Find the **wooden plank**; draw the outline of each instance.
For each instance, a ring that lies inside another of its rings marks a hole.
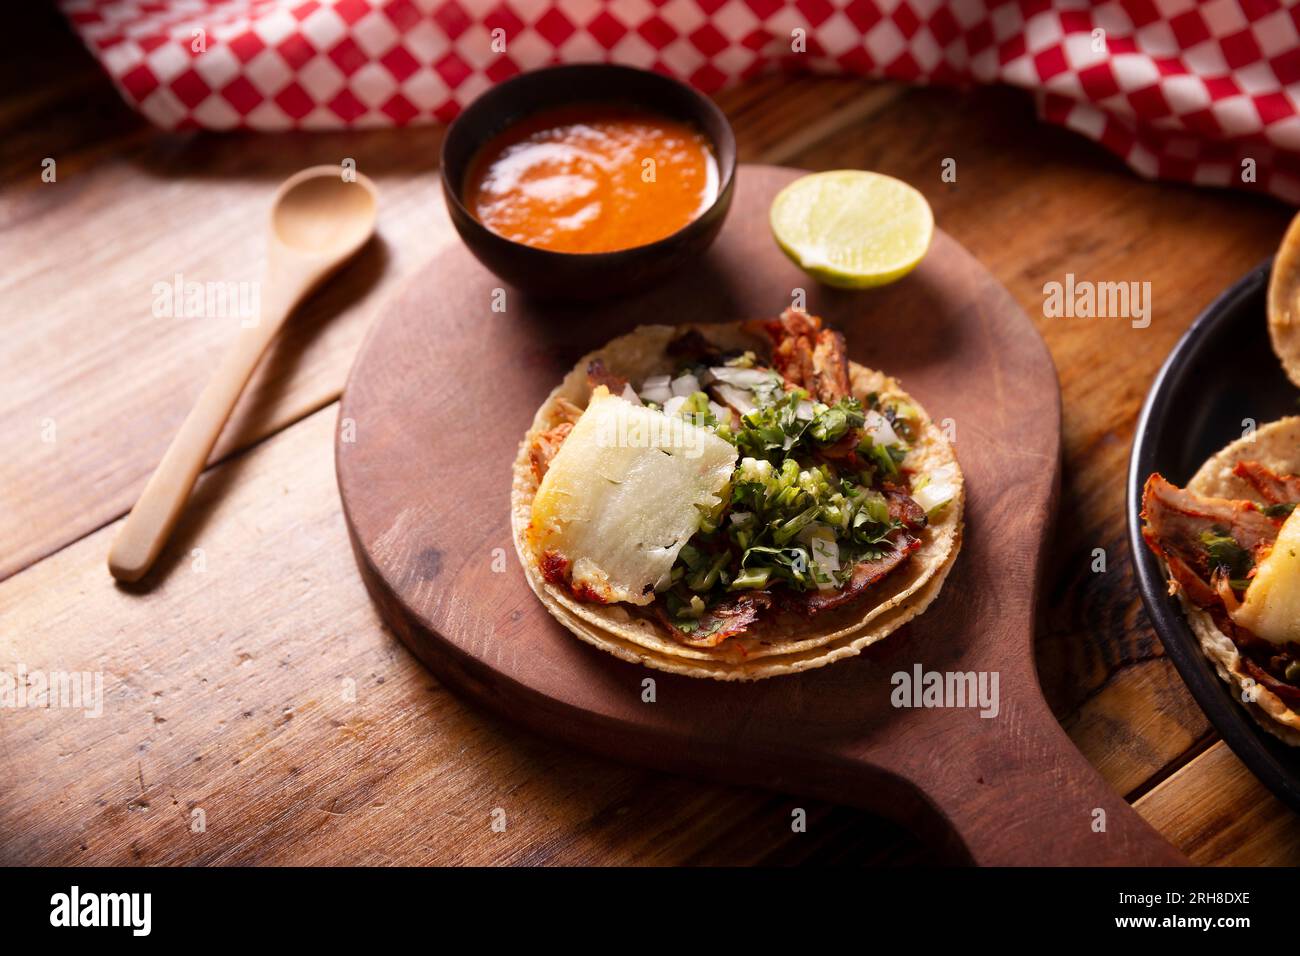
[[[1139,812],[1198,864],[1226,866],[1300,865],[1300,819],[1267,791],[1221,740],[1134,803]]]
[[[904,95],[906,87],[899,83],[865,81],[857,78],[807,75],[792,75],[776,72],[720,93],[718,100],[737,132],[738,152],[741,161],[779,165],[790,165],[792,157],[846,128],[864,122]]]
[[[1038,644],[1039,668],[1049,699],[1080,747],[1122,793],[1134,791],[1210,732],[1207,723],[1168,662],[1141,609],[1131,575],[1124,522],[1124,480],[1137,412],[1158,366],[1192,320],[1217,294],[1273,251],[1292,213],[1277,203],[1240,194],[1141,181],[1096,145],[1066,131],[1038,124],[1028,98],[1009,90],[914,90],[875,115],[869,127],[848,127],[791,159],[810,168],[849,166],[875,169],[910,181],[927,194],[941,225],[981,259],[1037,321],[1057,364],[1063,390],[1065,463],[1057,565],[1044,596],[1045,623]],[[1153,322],[1141,330],[1122,319],[1045,318],[1043,283],[1064,280],[1066,273],[1096,281],[1150,281]],[[941,181],[943,160],[956,160],[956,183]],[[1094,548],[1105,551],[1106,571],[1093,573]]]
[[[359,863],[686,863],[893,862],[928,858],[909,837],[865,815],[812,802],[685,780],[588,758],[463,705],[441,688],[379,622],[353,565],[333,478],[332,440],[337,408],[332,405],[203,476],[193,506],[162,559],[169,574],[148,593],[115,587],[102,569],[102,554],[117,527],[111,524],[0,584],[0,658],[6,673],[98,672],[103,675],[102,716],[88,718],[80,707],[7,709],[0,723],[0,864]],[[792,810],[808,811],[808,832],[791,832]],[[493,812],[505,812],[506,831],[492,831]],[[196,810],[203,811],[205,832],[193,832]]]
[[[1140,790],[1151,777],[1182,761],[1212,731],[1176,670],[1163,657],[1116,669],[1092,697],[1066,713],[1062,723],[1072,740],[1117,791],[1127,795]],[[1179,750],[1179,742],[1187,744]]]

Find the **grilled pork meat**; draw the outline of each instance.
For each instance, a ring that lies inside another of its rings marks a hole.
[[[883,580],[905,562],[921,545],[921,540],[905,532],[899,532],[893,540],[893,547],[877,559],[860,562],[854,566],[852,575],[844,586],[836,590],[797,592],[787,592],[783,597],[786,608],[813,616],[848,605],[861,597],[867,589]]]
[[[1216,627],[1233,641],[1240,653],[1243,671],[1291,706],[1300,705],[1300,690],[1285,677],[1289,667],[1300,658],[1300,647],[1292,644],[1284,648],[1260,638],[1232,620],[1225,599],[1235,605],[1239,596],[1245,592],[1257,563],[1271,551],[1285,518],[1285,511],[1259,505],[1253,502],[1202,496],[1173,485],[1157,473],[1146,482],[1143,499],[1143,537],[1152,551],[1167,562],[1173,587],[1181,591],[1189,602],[1209,613]],[[1300,477],[1277,475],[1258,462],[1243,462],[1233,471],[1259,490],[1261,495],[1275,505],[1293,504],[1300,499]]]
[[[629,384],[627,379],[608,370],[600,359],[594,359],[588,364],[587,373],[588,384],[592,390],[603,384],[613,395],[621,395]]]
[[[830,405],[851,394],[845,337],[840,333],[823,327],[821,318],[788,308],[778,319],[750,323],[749,327],[767,335],[772,342],[772,366],[791,385],[803,388],[816,399]]]
[[[1234,474],[1250,483],[1264,499],[1274,504],[1294,504],[1300,501],[1300,476],[1278,476],[1265,466],[1255,461],[1238,462],[1234,469]]]
[[[1254,565],[1261,550],[1271,548],[1281,526],[1281,520],[1269,516],[1254,502],[1205,497],[1177,487],[1157,473],[1148,478],[1143,497],[1144,538],[1152,550],[1167,561],[1178,582],[1198,606],[1207,607],[1219,600],[1211,585],[1215,570],[1227,571],[1229,576],[1241,581]],[[1184,580],[1189,573],[1195,581]]]
[[[557,452],[584,411],[567,399],[561,398],[556,401],[557,416],[561,419],[555,426],[534,438],[529,452],[531,466],[538,483],[543,478]]]
[[[552,461],[574,426],[572,422],[562,422],[534,438],[529,451],[530,462],[534,475],[539,483],[545,475]]]
[[[751,591],[727,598],[706,610],[700,618],[694,630],[686,632],[677,627],[665,609],[662,601],[656,601],[651,607],[653,613],[675,636],[678,641],[693,647],[715,647],[727,640],[742,634],[755,624],[772,603],[772,596],[766,591]]]

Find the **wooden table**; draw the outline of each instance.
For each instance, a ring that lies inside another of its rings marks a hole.
[[[929,851],[896,827],[857,811],[622,767],[557,746],[454,699],[387,633],[368,600],[348,549],[332,469],[332,434],[343,380],[376,305],[450,237],[435,180],[439,130],[270,136],[156,132],[129,110],[56,14],[40,5],[20,5],[0,56],[0,262],[0,671],[103,673],[103,714],[95,720],[74,709],[0,709],[0,863],[899,863],[930,859]],[[1291,213],[1278,202],[1142,181],[1095,145],[1035,121],[1028,98],[1011,90],[921,90],[844,79],[770,77],[721,95],[745,159],[822,169],[863,166],[907,179],[927,193],[940,224],[987,264],[1036,320],[1061,371],[1066,459],[1057,553],[1038,650],[1041,677],[1058,718],[1110,783],[1197,863],[1300,863],[1299,822],[1255,781],[1207,725],[1148,625],[1131,580],[1123,522],[1124,474],[1136,413],[1156,369],[1184,328],[1219,291],[1274,250]],[[151,583],[131,590],[113,586],[104,559],[117,528],[234,330],[238,319],[154,317],[154,283],[257,280],[266,207],[274,185],[296,168],[351,158],[382,187],[381,242],[296,318],[255,377]],[[1042,318],[1043,285],[1070,273],[1089,279],[1151,281],[1155,320],[1140,331],[1122,320]],[[808,810],[807,833],[790,832],[794,807]],[[940,181],[943,159],[957,160],[957,182]],[[41,181],[43,159],[55,159],[57,182]],[[1105,549],[1106,571],[1092,572],[1095,548]]]

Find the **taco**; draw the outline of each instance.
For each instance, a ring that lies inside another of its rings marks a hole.
[[[1294,384],[1300,385],[1300,214],[1293,219],[1284,237],[1274,260],[1267,293],[1267,304],[1269,331],[1273,347],[1282,363],[1285,373]]]
[[[847,360],[845,337],[804,312],[789,310],[776,320],[712,325],[643,326],[584,357],[542,405],[521,445],[513,472],[512,521],[516,549],[531,587],[553,616],[579,638],[626,660],[677,673],[723,680],[749,680],[801,671],[855,655],[917,615],[934,600],[959,550],[965,487],[952,447],[926,413],[892,378]]]
[[[1235,695],[1264,729],[1291,745],[1300,745],[1300,508],[1300,416],[1269,424],[1233,443],[1205,463],[1183,490],[1156,473],[1147,480],[1143,500],[1143,537],[1167,570],[1171,593],[1177,595],[1201,647]]]

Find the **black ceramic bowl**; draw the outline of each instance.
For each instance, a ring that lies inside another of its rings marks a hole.
[[[589,300],[632,292],[645,287],[702,254],[716,237],[729,209],[733,194],[736,157],[734,135],[724,115],[709,99],[677,81],[656,73],[611,64],[583,64],[548,68],[519,75],[487,91],[467,107],[448,128],[442,147],[441,172],[444,195],[454,225],[471,252],[500,279],[529,294],[550,298]],[[713,204],[691,223],[666,238],[644,245],[608,253],[576,254],[537,249],[505,238],[489,230],[471,214],[462,200],[466,176],[473,157],[488,140],[521,119],[540,110],[585,102],[623,103],[693,124],[710,139],[718,166],[718,194]]]
[[[1127,512],[1129,539],[1138,585],[1146,608],[1168,654],[1211,723],[1242,762],[1283,801],[1300,812],[1300,748],[1289,747],[1259,728],[1214,670],[1189,627],[1177,599],[1169,596],[1162,568],[1141,537],[1141,498],[1143,485],[1153,470],[1183,486],[1207,459],[1243,434],[1243,420],[1250,419],[1261,424],[1297,413],[1300,394],[1286,378],[1270,345],[1266,323],[1266,295],[1271,263],[1265,262],[1239,281],[1207,308],[1175,347],[1156,378],[1139,419],[1129,470]]]

